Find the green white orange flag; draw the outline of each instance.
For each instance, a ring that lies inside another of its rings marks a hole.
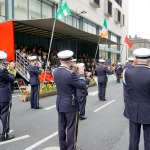
[[[68,5],[66,1],[67,0],[60,0],[59,2],[59,6],[58,10],[56,14],[56,19],[59,20],[65,17],[66,16],[71,15],[71,13]]]
[[[109,33],[108,34],[108,30],[106,18],[105,18],[103,23],[103,27],[101,33],[100,32],[100,37],[103,38],[107,37]]]

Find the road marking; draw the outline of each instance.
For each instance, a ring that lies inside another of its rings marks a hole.
[[[18,97],[22,95],[15,95],[11,97],[15,98],[13,97]]]
[[[6,141],[2,142],[0,142],[0,145],[2,145],[10,143],[21,140],[31,137],[29,135],[25,135],[25,136],[18,137],[11,140]]]
[[[44,109],[46,110],[50,110],[57,107],[55,106],[57,105],[54,105],[52,106]]]
[[[98,91],[93,91],[95,92],[91,92],[87,95],[94,96],[98,94]]]
[[[54,133],[50,135],[38,142],[23,150],[31,150],[42,144],[52,138],[56,136],[57,134],[58,136],[58,132],[59,131],[55,132]]]
[[[111,101],[97,109],[92,112],[96,112],[102,109],[107,106],[116,101],[115,99]]]
[[[11,130],[10,129],[9,134],[13,132],[13,130]]]

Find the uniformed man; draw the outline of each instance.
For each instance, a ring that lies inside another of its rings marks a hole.
[[[125,106],[124,115],[128,120],[129,118],[129,127],[130,139],[129,150],[139,150],[139,146],[141,126],[143,126],[144,136],[144,146],[145,146],[144,150],[150,150],[150,69],[148,65],[149,65],[150,59],[150,49],[144,48],[140,48],[135,50],[134,50],[133,54],[134,54],[138,63],[134,68],[129,69],[125,69],[123,73],[123,79],[124,87],[127,97],[126,96],[124,100],[125,102]]]
[[[86,78],[86,82],[87,88],[85,90],[77,89],[77,96],[79,103],[80,110],[79,113],[79,118],[80,120],[84,120],[88,118],[85,116],[86,99],[88,94],[88,86],[90,82],[90,78],[91,74],[90,72],[86,72],[88,73],[84,74],[85,80]],[[82,67],[86,68],[85,67],[84,63],[78,63],[77,66],[78,67],[82,66]],[[79,74],[76,75],[79,77]]]
[[[72,57],[74,53],[72,51],[68,50],[65,50],[58,53],[58,57],[60,58],[61,66],[54,70],[53,73],[54,79],[56,83],[57,89],[57,99],[56,103],[58,114],[58,122],[59,140],[60,150],[76,150],[77,133],[78,125],[78,116],[79,106],[77,98],[76,91],[77,88],[83,90],[87,89],[86,88],[86,84],[84,74],[84,69],[83,67],[79,67],[79,73],[80,79],[78,79],[76,73],[72,73],[69,68],[71,63],[71,57]]]
[[[38,65],[37,60],[37,56],[33,56],[29,57],[29,59],[31,63],[28,67],[28,69],[30,77],[31,93],[30,97],[31,109],[41,109],[41,107],[39,107],[39,93],[40,83],[39,76],[42,72],[42,67],[40,62]]]
[[[117,78],[117,83],[120,83],[121,73],[122,75],[123,69],[120,62],[119,61],[116,67],[115,66],[115,71]]]
[[[133,64],[135,59],[133,57],[129,57],[128,60],[128,62],[124,65],[124,69],[128,68],[129,69],[133,68],[135,66]]]
[[[107,76],[107,74],[110,74],[111,72],[105,64],[105,60],[103,59],[99,59],[99,64],[96,68],[95,74],[97,75],[98,79],[98,96],[100,101],[103,100],[101,101],[106,101],[105,95],[106,93],[106,86],[108,81]]]
[[[0,141],[4,141],[9,140],[14,138],[14,136],[10,135],[9,134],[10,127],[9,125],[10,117],[10,113],[12,102],[11,103],[12,98],[12,94],[11,90],[10,83],[14,81],[14,68],[11,64],[10,66],[10,70],[9,74],[7,70],[3,65],[3,61],[7,58],[7,54],[5,52],[1,51],[0,52],[0,118],[2,122],[3,127],[2,134],[0,136]]]

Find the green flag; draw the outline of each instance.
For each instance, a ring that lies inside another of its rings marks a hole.
[[[66,1],[67,0],[60,0],[59,5],[60,3],[59,8],[56,14],[56,19],[59,20],[65,17],[66,16],[71,15],[71,13],[68,5]]]

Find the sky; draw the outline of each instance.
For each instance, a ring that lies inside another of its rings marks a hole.
[[[146,38],[146,39],[150,39],[150,0],[129,0],[129,32],[128,32],[132,37],[136,35],[139,37]]]

